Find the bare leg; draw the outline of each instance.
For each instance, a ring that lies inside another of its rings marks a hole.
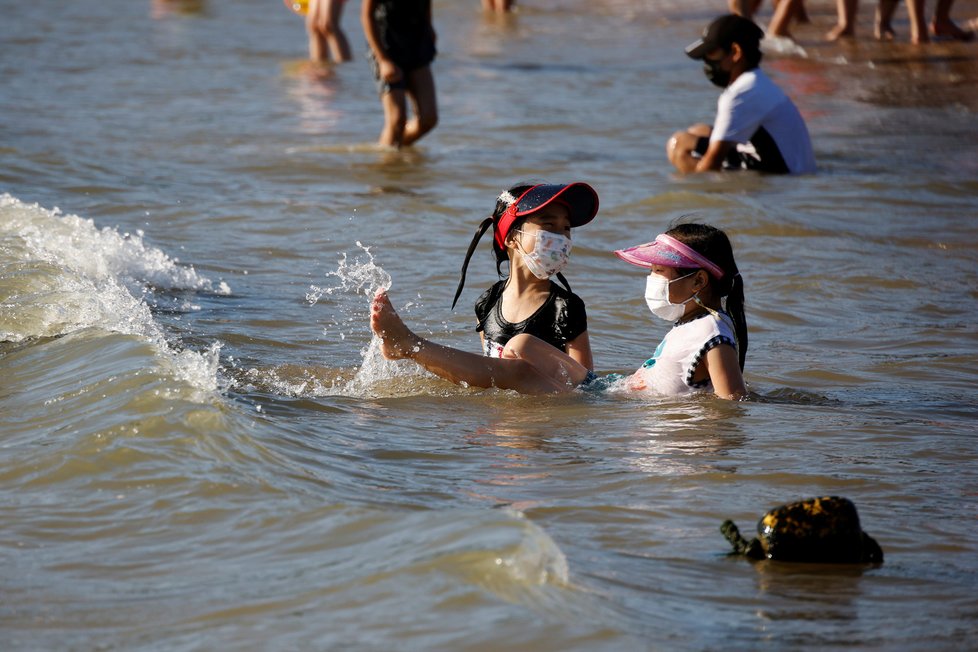
[[[373,301],[371,312],[371,329],[380,338],[382,354],[389,359],[411,359],[430,372],[453,382],[477,387],[510,389],[529,394],[542,394],[568,391],[585,378],[587,370],[578,363],[553,347],[541,341],[541,345],[549,347],[549,352],[529,340],[516,345],[508,358],[491,358],[439,345],[419,337],[405,325],[391,304],[386,292],[378,292]],[[527,359],[537,354],[541,360]],[[531,336],[520,336],[524,339],[536,339]],[[568,362],[559,360],[562,355]]]
[[[791,38],[789,27],[790,21],[802,5],[802,0],[780,0],[777,6],[771,21],[768,27],[768,34],[772,36]]]
[[[850,37],[854,36],[855,30],[855,19],[858,7],[858,0],[837,0],[837,6],[838,22],[836,26],[826,34],[826,39],[832,41],[836,40],[843,37]]]
[[[948,37],[962,41],[971,41],[975,39],[975,31],[971,30],[964,30],[954,23],[950,17],[950,11],[953,4],[954,0],[937,0],[933,19],[931,23],[931,31],[935,37]]]
[[[730,12],[747,18],[752,18],[759,8],[763,0],[729,0],[728,4]]]
[[[907,0],[908,11],[910,16],[911,32],[911,42],[915,44],[927,43],[929,39],[926,23],[924,0]]]
[[[877,40],[886,41],[892,41],[895,37],[895,33],[892,27],[892,18],[899,0],[879,0],[876,12],[876,23],[874,31],[874,35]]]
[[[389,147],[402,147],[407,118],[406,95],[404,89],[393,89],[381,95],[381,101],[384,109],[385,123],[378,142],[379,145]]]
[[[482,4],[483,10],[498,13],[505,13],[510,11],[513,4],[513,0],[482,0]]]
[[[425,67],[409,72],[407,79],[409,93],[414,109],[415,117],[406,122],[401,142],[402,146],[410,145],[429,132],[437,125],[438,118],[437,105],[434,81],[430,66]]]
[[[328,60],[327,51],[337,63],[351,60],[350,47],[345,34],[340,27],[341,15],[343,4],[342,0],[310,0],[309,11],[306,17],[306,27],[309,40],[309,55],[311,60],[321,62]]]

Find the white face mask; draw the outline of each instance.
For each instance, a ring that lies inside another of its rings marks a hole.
[[[671,283],[693,275],[697,272],[693,272],[682,277],[670,281],[664,277],[656,274],[650,274],[647,278],[647,283],[645,295],[646,303],[653,314],[666,321],[674,322],[681,318],[685,312],[685,305],[695,298],[695,294],[680,304],[672,304],[669,300],[669,289]]]
[[[540,279],[547,279],[551,276],[563,270],[567,265],[572,244],[570,237],[543,230],[534,232],[535,242],[533,252],[526,253],[518,243],[517,245],[523,260],[530,272]],[[527,235],[524,231],[519,233]]]

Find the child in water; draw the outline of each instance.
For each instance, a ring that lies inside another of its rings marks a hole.
[[[614,252],[624,260],[650,270],[645,299],[652,313],[675,324],[659,345],[653,357],[624,381],[628,389],[674,395],[711,390],[720,398],[739,399],[748,395],[742,373],[748,341],[744,309],[743,283],[725,232],[707,225],[681,224],[649,243]],[[429,371],[451,381],[479,387],[495,387],[533,394],[564,392],[590,384],[597,379],[591,371],[566,354],[524,332],[508,343],[509,357],[502,359],[487,358],[430,342],[413,333],[397,315],[385,291],[379,291],[372,302],[371,328],[381,341],[383,355],[389,359],[411,359]]]
[[[748,342],[744,305],[743,282],[734,259],[729,240],[724,232],[711,226],[699,224],[681,224],[656,237],[655,241],[615,252],[624,261],[651,270],[647,279],[645,298],[650,311],[658,317],[674,323],[673,329],[667,333],[650,359],[628,379],[627,386],[634,390],[651,390],[662,394],[677,395],[700,389],[711,389],[722,398],[740,398],[747,394],[742,374]]]
[[[437,105],[434,80],[430,65],[436,56],[436,35],[432,23],[431,0],[362,0],[361,20],[378,84],[385,117],[385,123],[378,142],[381,146],[398,148],[410,145],[434,128],[438,121]],[[415,117],[407,120],[407,100],[409,96],[415,111]]]
[[[483,293],[474,305],[484,354],[491,357],[512,357],[506,347],[514,336],[524,333],[532,335],[560,350],[589,370],[593,368],[584,302],[573,292],[561,272],[567,264],[571,246],[571,229],[589,223],[598,211],[598,197],[592,187],[583,183],[559,184],[515,185],[498,196],[493,214],[481,223],[466,253],[452,307],[454,308],[463,289],[467,267],[478,242],[491,225],[493,232],[493,247],[498,274],[503,263],[508,261],[508,274]],[[555,274],[564,287],[550,280]]]

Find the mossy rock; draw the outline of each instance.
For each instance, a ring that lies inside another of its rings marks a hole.
[[[721,525],[721,531],[734,548],[733,554],[743,555],[753,559],[768,559],[784,561],[833,563],[866,563],[879,564],[883,562],[883,552],[877,542],[862,530],[855,505],[846,498],[832,496],[803,500],[774,508],[762,516],[757,525],[758,536],[748,542],[729,519]]]

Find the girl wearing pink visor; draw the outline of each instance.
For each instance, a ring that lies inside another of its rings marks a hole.
[[[499,280],[481,295],[474,306],[484,354],[491,357],[508,357],[507,346],[514,337],[521,334],[532,335],[565,353],[588,369],[594,366],[588,337],[585,304],[571,289],[562,272],[568,261],[571,248],[571,229],[591,222],[598,209],[597,193],[585,183],[560,184],[516,185],[499,195],[493,214],[480,224],[466,253],[452,307],[454,308],[462,291],[469,262],[481,238],[491,226],[493,234],[492,246]],[[504,278],[501,269],[505,263],[508,273]],[[555,275],[561,286],[550,279]]]
[[[737,267],[729,240],[724,232],[711,226],[699,224],[681,224],[658,236],[655,241],[614,252],[622,260],[649,270],[645,295],[646,302],[653,315],[675,324],[658,346],[653,356],[626,381],[630,389],[672,395],[677,395],[700,390],[711,390],[722,398],[740,398],[748,394],[742,374],[748,342],[744,305],[743,282]]]

